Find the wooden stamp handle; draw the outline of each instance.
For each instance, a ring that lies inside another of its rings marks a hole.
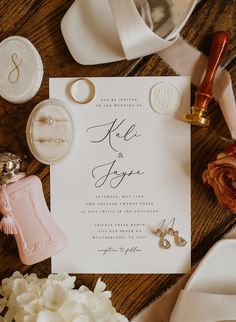
[[[207,108],[212,98],[212,89],[215,76],[218,67],[221,61],[222,61],[223,55],[226,50],[229,43],[229,37],[227,33],[222,31],[218,31],[220,32],[215,33],[213,37],[209,56],[208,61],[207,70],[205,76],[201,85],[197,91],[194,106],[207,110]]]

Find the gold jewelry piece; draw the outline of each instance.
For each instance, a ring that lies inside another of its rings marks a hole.
[[[65,143],[65,140],[61,139],[40,139],[33,142],[42,143],[44,144],[47,143],[45,144],[50,143],[59,143],[57,144]]]
[[[178,230],[174,230],[173,228],[175,221],[175,216],[172,220],[172,224],[170,228],[168,228],[167,233],[169,235],[174,237],[175,242],[177,246],[184,247],[187,243],[187,242],[183,237],[179,236],[179,234]]]
[[[161,248],[168,249],[171,247],[171,243],[165,238],[166,234],[163,230],[163,227],[166,221],[167,220],[163,220],[163,222],[160,228],[154,229],[154,234],[160,238],[159,241],[159,245]]]
[[[39,122],[44,124],[48,126],[51,126],[55,124],[56,123],[65,123],[68,121],[62,120],[58,120],[54,119],[50,116],[48,116],[43,118],[42,118],[38,120],[34,120],[33,122]]]
[[[184,114],[183,119],[185,121],[194,125],[196,125],[202,127],[208,127],[210,124],[210,122],[208,118],[206,117],[207,111],[205,108],[203,108],[196,106],[192,106],[191,110],[191,114]]]
[[[95,86],[91,80],[87,78],[78,78],[71,86],[70,91],[72,99],[77,103],[82,104],[86,104],[88,103],[94,98],[96,89],[95,90]],[[87,97],[80,98],[79,86],[80,87],[86,85],[88,92]]]

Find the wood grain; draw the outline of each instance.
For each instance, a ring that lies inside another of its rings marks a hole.
[[[42,179],[44,191],[48,204],[50,199],[50,189],[49,168],[41,164],[32,157],[27,146],[25,136],[25,128],[28,116],[35,105],[42,100],[48,98],[48,77],[77,76],[137,76],[176,75],[160,58],[157,54],[132,61],[124,61],[98,66],[81,66],[73,60],[63,40],[60,30],[60,20],[74,0],[46,0],[42,1],[34,0],[0,0],[0,39],[16,34],[26,37],[33,42],[38,49],[43,59],[45,73],[42,86],[36,97],[26,104],[14,105],[0,99],[0,151],[10,151],[28,155],[28,174],[37,174]],[[192,259],[194,263],[205,254],[211,245],[236,223],[236,216],[219,207],[212,191],[203,186],[201,176],[209,161],[214,159],[216,155],[227,143],[220,140],[219,136],[228,132],[220,110],[216,102],[212,102],[209,108],[212,125],[208,130],[192,127]],[[234,0],[201,0],[181,34],[191,44],[202,50],[206,55],[209,51],[209,41],[213,33],[220,30],[230,33],[231,41],[223,62],[227,65],[232,77],[234,89],[236,89],[236,69],[235,65],[236,45],[236,29],[235,25],[236,17],[236,8]],[[117,310],[130,318],[161,294],[176,281],[178,275],[149,275],[104,274],[102,278],[113,293],[113,302]],[[8,276],[16,270],[23,272],[35,272],[41,277],[50,273],[50,259],[33,266],[24,266],[18,258],[16,245],[13,237],[0,234],[0,279]],[[98,275],[87,274],[89,275],[77,275],[77,286],[85,284],[89,287],[94,287]],[[192,86],[192,94],[197,90]]]

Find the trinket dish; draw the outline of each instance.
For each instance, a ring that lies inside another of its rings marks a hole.
[[[4,39],[0,44],[0,68],[1,72],[0,79],[0,95],[6,100],[12,103],[20,104],[28,101],[36,95],[41,85],[43,77],[43,64],[40,56],[37,50],[29,40],[23,37],[18,36],[14,36]]]

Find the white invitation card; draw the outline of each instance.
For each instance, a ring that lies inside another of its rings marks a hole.
[[[182,121],[183,114],[189,112],[190,104],[190,82],[189,77],[168,77],[89,78],[92,93],[87,93],[88,88],[81,86],[75,89],[83,99],[89,96],[90,101],[84,104],[76,102],[71,95],[71,89],[77,78],[50,78],[50,97],[62,100],[72,112],[76,131],[74,146],[67,158],[51,167],[51,208],[52,214],[68,236],[69,242],[67,248],[52,259],[52,272],[87,273],[186,273],[190,267],[191,235],[190,231],[191,213],[190,198],[191,194],[190,147],[190,126]],[[160,243],[160,238],[154,231],[160,227],[164,233],[171,226],[187,241],[185,246],[176,245],[174,236],[169,235],[163,236],[171,244],[167,250]]]

